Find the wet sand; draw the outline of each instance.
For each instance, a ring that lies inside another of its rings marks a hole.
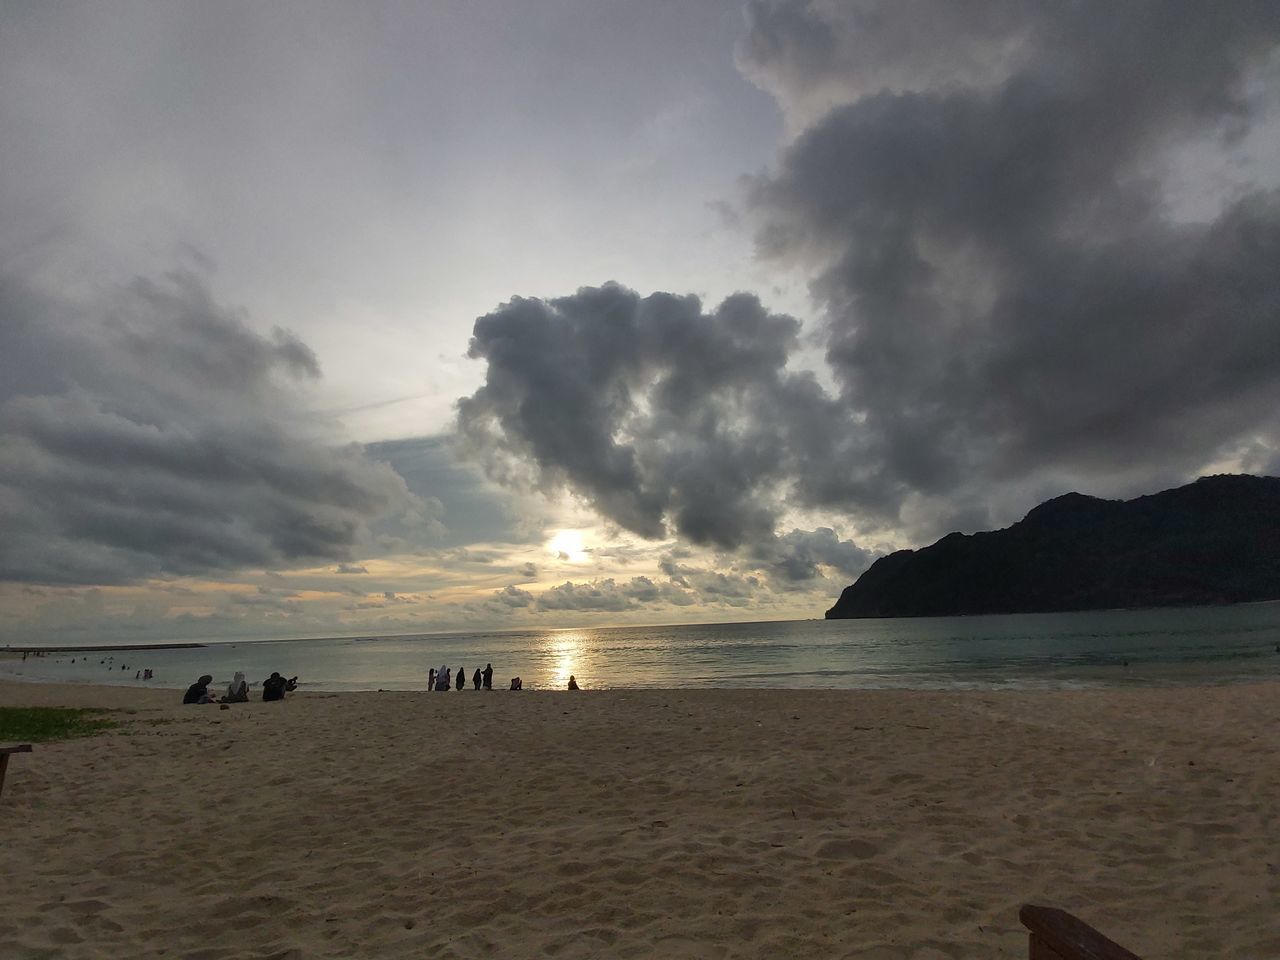
[[[1144,957],[1280,957],[1280,825],[1273,811],[1280,788],[1280,684],[1057,692],[754,691],[746,690],[298,694],[284,703],[182,708],[174,691],[0,682],[0,704],[124,707],[119,728],[94,738],[41,745],[12,762],[0,807],[0,957],[691,957],[952,958],[1025,957],[1016,907],[1027,900],[1068,908]]]

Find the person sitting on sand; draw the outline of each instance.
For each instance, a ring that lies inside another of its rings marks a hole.
[[[273,671],[269,678],[263,681],[263,702],[283,700],[285,692],[296,690],[297,680],[296,676],[287,680],[278,673]]]
[[[214,702],[208,692],[208,686],[213,680],[212,675],[203,675],[188,688],[183,698],[183,704],[209,704]]]
[[[222,702],[227,703],[239,703],[248,702],[248,686],[245,674],[240,671],[236,671]]]
[[[483,687],[487,690],[492,690],[492,681],[493,671],[491,663],[486,665],[486,667],[482,674],[483,680]]]
[[[474,690],[481,690],[482,680],[482,673],[480,668],[476,668],[472,678]]]
[[[510,682],[510,691],[517,691],[522,690],[522,682],[520,677],[514,677]]]
[[[578,684],[577,684],[575,676],[571,675],[569,678],[567,688],[570,691],[576,691],[580,689]]]

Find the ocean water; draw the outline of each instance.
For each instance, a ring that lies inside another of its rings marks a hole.
[[[0,678],[183,687],[208,672],[222,685],[241,669],[256,685],[273,670],[300,677],[300,687],[315,690],[425,690],[428,667],[465,667],[469,683],[474,669],[493,663],[495,688],[508,688],[510,677],[521,676],[526,689],[563,688],[572,673],[584,688],[685,687],[905,688],[909,689],[1066,687],[1225,682],[1280,677],[1280,603],[1222,607],[944,618],[772,622],[486,632],[386,637],[214,643],[199,648],[51,654],[25,661],[11,656],[0,660]],[[156,674],[150,684],[134,680],[135,671],[148,667]]]

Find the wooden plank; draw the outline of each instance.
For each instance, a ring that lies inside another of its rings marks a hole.
[[[1050,947],[1048,943],[1035,934],[1031,932],[1029,943],[1029,960],[1068,960]]]
[[[7,770],[10,755],[15,753],[26,752],[32,752],[32,748],[31,744],[21,744],[16,746],[6,747],[0,747],[0,794],[2,794],[5,777]]]
[[[1136,955],[1112,941],[1095,929],[1066,911],[1055,908],[1025,904],[1020,911],[1020,919],[1030,932],[1030,960],[1141,960]]]

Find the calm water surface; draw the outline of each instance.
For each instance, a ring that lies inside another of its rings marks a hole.
[[[257,684],[273,670],[300,677],[303,688],[316,690],[425,689],[427,668],[445,663],[468,672],[492,662],[496,689],[518,674],[527,688],[562,688],[572,672],[583,687],[993,688],[1163,684],[1236,681],[1280,676],[1280,603],[1225,607],[947,618],[775,622],[549,630],[313,640],[216,643],[200,648],[57,654],[26,660],[0,659],[0,679],[134,684],[135,670],[152,667],[155,686],[184,687],[204,672],[223,685],[237,669]]]

